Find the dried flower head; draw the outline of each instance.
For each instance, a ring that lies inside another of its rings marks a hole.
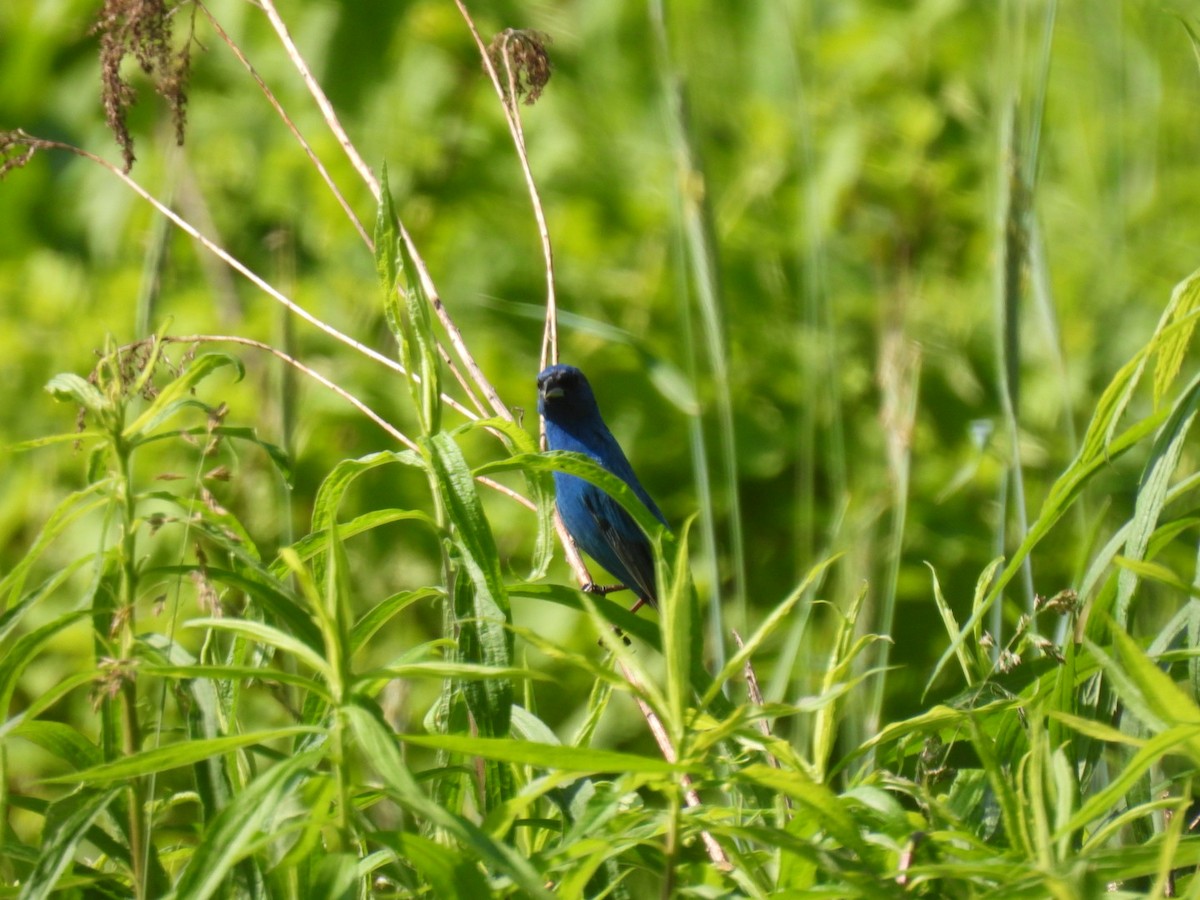
[[[100,659],[91,692],[91,699],[93,710],[98,710],[105,699],[115,698],[125,683],[134,680],[137,660],[119,659],[104,657]]]
[[[1076,611],[1078,607],[1078,593],[1074,590],[1069,588],[1060,591],[1048,598],[1037,596],[1035,600],[1035,608],[1037,612],[1047,611],[1062,615],[1070,614]]]
[[[502,81],[507,83],[510,95],[507,100],[513,104],[523,96],[526,105],[533,105],[539,98],[551,75],[551,65],[547,47],[551,40],[549,36],[539,31],[508,28],[497,34],[493,39],[488,49],[489,56]]]
[[[172,13],[165,0],[104,0],[92,32],[100,35],[101,87],[107,123],[122,151],[125,171],[129,171],[135,159],[132,137],[128,131],[127,113],[136,100],[136,89],[121,75],[121,65],[126,57],[133,57],[144,72],[154,80],[156,92],[166,100],[171,110],[178,143],[182,145],[186,120],[187,84],[190,73],[191,31],[178,52],[173,50],[171,23]],[[193,4],[193,30],[195,8]]]

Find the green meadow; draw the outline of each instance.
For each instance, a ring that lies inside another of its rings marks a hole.
[[[1200,303],[1200,5],[1033,0],[696,0],[322,0],[9,0],[0,6],[0,729],[0,898],[987,898],[1200,897],[1200,549],[1200,369],[1193,343]],[[554,472],[589,478],[627,506],[655,546],[661,609],[630,612],[632,593],[580,590],[609,576],[568,557],[554,519]],[[672,525],[665,530],[619,479],[580,456],[541,450],[535,377],[549,358],[581,367],[637,473]]]

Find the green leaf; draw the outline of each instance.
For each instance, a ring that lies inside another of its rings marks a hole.
[[[507,873],[525,894],[538,900],[554,900],[554,895],[545,889],[543,879],[527,860],[513,848],[495,839],[477,826],[455,815],[432,801],[421,791],[400,754],[395,736],[381,724],[376,715],[357,705],[351,705],[342,710],[355,736],[364,758],[369,760],[393,796],[412,812],[422,816],[460,842],[468,854],[494,869]]]
[[[425,600],[434,600],[444,597],[444,591],[434,587],[424,587],[409,591],[401,591],[372,606],[353,626],[350,637],[351,651],[356,652],[362,649],[374,634],[394,617],[412,605]]]
[[[1125,768],[1085,802],[1064,827],[1058,830],[1056,837],[1071,833],[1083,827],[1094,820],[1104,818],[1123,802],[1125,796],[1152,766],[1160,764],[1165,755],[1181,750],[1200,741],[1200,724],[1187,724],[1173,727],[1156,735],[1145,743],[1130,759]],[[1195,756],[1193,751],[1187,754],[1194,760]]]
[[[317,583],[325,583],[325,564],[317,554],[326,550],[330,530],[337,517],[343,497],[353,482],[362,474],[383,465],[400,464],[425,468],[425,461],[419,456],[411,452],[380,451],[357,459],[342,460],[333,468],[320,485],[313,506],[311,535],[306,542],[296,545],[296,552],[303,550],[310,555],[303,558],[316,558],[314,565],[314,578]],[[289,569],[281,560],[272,565],[272,571],[281,578]],[[411,511],[408,516],[421,521],[429,521],[425,515]]]
[[[738,780],[760,785],[785,795],[802,804],[807,814],[814,819],[817,825],[845,847],[861,854],[867,849],[859,833],[858,826],[841,800],[826,786],[813,781],[798,771],[782,769],[759,763],[753,763],[742,768],[735,774]]]
[[[401,521],[412,521],[424,525],[436,536],[439,531],[436,523],[427,513],[417,510],[389,509],[380,509],[366,513],[346,522],[337,524],[338,537],[343,540],[388,524]],[[326,551],[329,538],[328,527],[313,531],[290,546],[292,550],[300,560],[307,561]]]
[[[332,670],[324,658],[313,648],[288,634],[267,624],[248,620],[212,617],[189,620],[184,623],[184,627],[195,628],[205,628],[227,631],[242,635],[292,655],[302,662],[328,682],[332,679]]]
[[[19,680],[27,667],[40,653],[44,646],[56,637],[61,631],[85,618],[89,614],[85,609],[63,615],[23,635],[9,646],[0,659],[0,711],[7,712],[11,707],[12,699]]]
[[[102,790],[82,790],[52,804],[46,818],[47,825],[41,839],[41,848],[37,862],[21,890],[20,900],[40,900],[51,894],[64,870],[72,863],[76,849],[96,820],[120,793],[117,789]]]
[[[131,423],[126,426],[122,434],[125,439],[134,442],[144,438],[149,432],[190,402],[189,395],[196,385],[218,369],[231,365],[236,370],[236,379],[240,381],[244,374],[244,368],[239,360],[226,354],[216,353],[205,353],[194,358],[183,373],[160,390],[149,407]]]
[[[293,756],[272,767],[249,784],[217,815],[192,851],[177,883],[176,896],[190,900],[205,900],[221,891],[223,883],[235,864],[256,849],[262,839],[276,831],[268,825],[286,814],[296,815],[297,788],[302,784],[306,769],[315,767],[321,760],[321,753],[310,751]]]
[[[376,268],[381,289],[385,297],[393,296],[398,286],[399,271],[398,238],[396,224],[397,220],[390,189],[387,166],[385,161],[380,168],[380,198],[377,208],[373,239]]]
[[[1184,445],[1200,404],[1200,377],[1193,380],[1171,408],[1170,416],[1156,437],[1149,459],[1143,471],[1135,503],[1134,513],[1124,549],[1124,555],[1131,560],[1140,561],[1144,556],[1151,536],[1154,532],[1170,486],[1170,481],[1178,466]],[[1114,617],[1118,628],[1127,627],[1132,596],[1138,580],[1134,570],[1126,568],[1120,572]]]
[[[687,767],[670,763],[658,757],[651,757],[606,750],[557,744],[536,743],[508,738],[490,738],[459,735],[405,735],[398,736],[405,743],[442,750],[453,753],[548,769],[585,774],[608,773],[629,773],[663,775],[687,771]]]
[[[108,504],[110,500],[107,496],[96,497],[111,488],[111,482],[101,481],[90,485],[82,490],[70,493],[57,505],[24,555],[0,581],[0,610],[21,602],[25,581],[30,571],[50,545],[78,519]]]
[[[396,859],[411,866],[427,881],[433,897],[446,898],[484,898],[493,896],[493,892],[480,871],[475,858],[414,833],[376,830],[370,833],[370,840],[385,846],[394,853]]]
[[[173,744],[133,754],[122,759],[78,771],[44,779],[46,784],[103,784],[147,775],[197,763],[208,758],[258,744],[264,744],[304,734],[322,733],[322,729],[299,725],[203,740],[195,740]]]
[[[407,277],[407,287],[403,292],[404,305],[403,332],[408,349],[406,359],[410,374],[417,376],[414,389],[424,433],[430,435],[441,431],[441,361],[431,313],[431,305],[421,278]],[[415,266],[405,242],[400,240],[399,249],[405,273],[415,272]]]
[[[1178,328],[1167,330],[1158,347],[1158,355],[1154,376],[1154,405],[1158,406],[1169,390],[1180,370],[1197,323],[1197,313],[1200,309],[1200,270],[1196,270],[1174,287],[1167,306],[1160,320],[1160,330],[1166,326],[1178,324]],[[1190,36],[1194,37],[1191,28],[1184,22]]]
[[[535,503],[538,526],[530,573],[527,580],[534,581],[544,576],[552,561],[557,538],[554,525],[555,499],[552,475],[549,471],[525,469],[523,473],[529,492],[530,499]],[[513,420],[495,417],[469,422],[457,431],[485,429],[499,434],[513,455],[537,454],[538,448],[534,438]]]
[[[511,620],[511,612],[494,539],[475,488],[475,482],[458,446],[449,434],[439,433],[430,436],[427,441],[435,479],[450,521],[454,527],[452,536],[462,568],[469,580],[471,609],[469,634],[478,644],[478,656],[468,660],[505,669],[512,664],[512,637],[507,628]],[[482,682],[481,707],[471,709],[481,733],[491,737],[507,734],[513,697],[511,681],[501,679]]]
[[[707,706],[727,682],[743,669],[746,663],[790,616],[795,606],[810,588],[842,554],[836,554],[812,567],[799,584],[767,617],[740,649],[726,663],[715,677],[711,685],[701,696],[701,706]]]
[[[77,730],[61,722],[47,721],[27,718],[11,730],[12,735],[27,740],[59,758],[75,769],[85,769],[101,763],[100,748]]]
[[[106,413],[112,411],[109,402],[99,389],[78,375],[71,373],[62,373],[55,375],[44,387],[56,400],[76,403],[95,413]]]
[[[314,693],[327,701],[332,698],[324,684],[302,675],[264,666],[247,666],[204,664],[191,665],[150,664],[139,666],[139,672],[147,675],[184,680],[206,679],[211,680],[234,680],[295,685],[306,692]]]

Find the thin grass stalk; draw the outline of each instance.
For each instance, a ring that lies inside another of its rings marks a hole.
[[[134,335],[139,338],[148,337],[154,330],[155,309],[161,292],[162,275],[170,234],[169,221],[158,215],[151,223],[146,252],[143,259],[142,276],[135,308]],[[180,154],[175,142],[165,142],[168,148],[165,155],[164,166],[166,173],[166,185],[164,191],[164,204],[172,206],[178,180],[178,167]]]
[[[618,658],[617,661],[623,675],[633,688],[632,694],[647,723],[664,759],[670,763],[678,762],[678,755],[666,728],[654,710],[644,698],[645,693],[640,680],[631,668]],[[707,852],[712,862],[722,869],[727,871],[733,868],[728,856],[720,844],[708,831],[702,831],[701,836]],[[698,808],[703,805],[701,798],[692,786],[691,780],[686,774],[681,776],[681,784],[686,804],[690,807]],[[673,806],[672,818],[677,818],[678,810]],[[668,801],[676,799],[673,793]]]
[[[748,617],[744,559],[732,403],[722,329],[719,321],[721,304],[714,245],[709,230],[708,207],[688,192],[688,186],[703,178],[693,149],[681,75],[673,64],[663,0],[649,0],[649,10],[657,50],[660,87],[677,168],[676,193],[681,241],[691,268],[691,284],[695,287],[716,398],[717,414],[727,478],[728,530],[731,546],[735,608],[735,627],[745,628]],[[711,586],[711,598],[708,609],[711,646],[715,666],[723,666],[725,658],[722,590],[719,571]],[[692,336],[689,290],[677,293],[687,341],[691,350],[689,365],[694,395],[700,397],[696,343]],[[710,507],[703,507],[702,516],[716,515]],[[697,473],[708,468],[705,463],[697,462]],[[699,449],[693,436],[693,452]],[[710,526],[715,536],[715,522]]]
[[[879,374],[880,386],[883,397],[883,418],[891,492],[891,517],[886,569],[881,589],[878,594],[876,632],[890,639],[893,629],[908,508],[912,439],[918,405],[921,355],[917,345],[909,342],[898,324],[885,336]],[[863,719],[862,732],[851,739],[851,746],[857,746],[878,733],[882,714],[892,640],[878,641],[878,657],[874,664],[879,669]]]
[[[518,87],[518,75],[513,67],[511,48],[512,30],[508,30],[500,36],[500,54],[504,63],[506,78],[503,83],[492,58],[463,0],[455,0],[455,4],[466,23],[479,51],[484,68],[499,98],[522,170],[537,225],[544,261],[546,277],[546,308],[544,334],[540,358],[540,370],[559,362],[556,285],[552,242],[540,195],[530,164],[519,110]]]
[[[815,119],[811,97],[818,96],[817,74],[812,63],[821,36],[813,4],[782,4],[788,69],[795,95],[793,122],[794,169],[800,174],[794,202],[796,244],[794,262],[799,289],[796,304],[800,330],[795,345],[795,363],[810,402],[798,403],[796,417],[796,472],[794,510],[795,578],[802,579],[813,560],[834,555],[849,496],[843,405],[841,397],[840,344],[828,288],[827,244],[821,216]],[[778,663],[768,681],[766,696],[774,702],[783,699],[795,677],[795,661],[815,657],[808,641],[811,602],[801,604],[785,636]],[[824,523],[818,523],[818,474],[834,508]],[[802,716],[786,726],[798,743],[807,743]],[[821,582],[813,584],[812,597],[820,588]],[[806,682],[798,690],[808,690]]]
[[[119,519],[121,555],[120,601],[116,614],[120,627],[117,666],[132,664],[136,631],[137,569],[137,518],[136,495],[133,488],[132,449],[122,438],[125,421],[123,398],[117,396],[113,402],[119,414],[112,424],[112,449],[117,462],[120,515]],[[143,898],[148,887],[146,875],[149,869],[149,849],[148,836],[150,825],[143,778],[135,775],[129,779],[129,838],[135,896]],[[140,752],[141,742],[136,676],[116,670],[112,676],[120,679],[119,693],[122,709],[122,737],[124,754],[128,757]],[[113,377],[119,380],[121,374],[117,373]],[[114,390],[122,390],[119,383]]]
[[[265,97],[296,140],[366,246],[373,251],[373,242],[364,225],[336,184],[329,172],[276,97],[239,47],[222,27],[219,21],[204,4],[201,0],[195,1],[219,36],[254,80]]]
[[[1009,475],[1012,491],[1009,495],[1006,482],[1002,489],[1001,530],[1003,534],[1010,499],[1018,536],[1023,539],[1029,529],[1020,452],[1020,374],[1021,344],[1020,335],[1022,280],[1028,252],[1028,213],[1032,186],[1026,181],[1021,152],[1021,138],[1017,124],[1021,66],[1024,56],[1024,0],[1010,0],[1001,9],[1002,24],[1001,46],[1009,63],[1003,70],[1001,90],[998,158],[997,251],[1000,264],[996,270],[996,336],[999,396],[1002,416],[1010,447]],[[1020,565],[1025,591],[1027,613],[1033,615],[1035,600],[1031,562],[1027,556]],[[992,618],[997,646],[1003,645],[1000,620]]]
[[[714,648],[718,669],[724,662],[723,645],[724,631],[720,606],[721,600],[721,580],[716,529],[716,513],[712,491],[709,455],[701,412],[697,409],[689,414],[687,421],[689,454],[692,460],[693,479],[699,516],[702,556],[711,589],[711,609],[708,619],[710,645]],[[683,343],[688,349],[685,358],[688,377],[694,393],[697,389],[700,380],[687,278],[685,272],[685,251],[681,234],[677,234],[673,246],[676,293],[682,321]]]
[[[25,144],[35,150],[46,149],[63,150],[100,165],[122,181],[132,190],[183,231],[277,302],[302,319],[341,343],[403,376],[417,379],[416,374],[410,375],[402,365],[345,334],[319,319],[279,291],[151,194],[137,182],[111,163],[82,148],[66,143],[38,138],[19,131],[14,133]],[[442,401],[472,421],[477,417],[453,398],[444,397]],[[505,418],[512,418],[511,412],[501,403]]]
[[[283,45],[285,51],[317,105],[328,127],[378,203],[381,197],[380,182],[359,154],[339,120],[333,107],[300,53],[272,0],[260,0],[259,4]],[[495,415],[511,421],[514,416],[473,358],[460,331],[445,307],[430,273],[415,243],[403,222],[397,219],[398,231],[408,251],[422,287],[456,354]]]

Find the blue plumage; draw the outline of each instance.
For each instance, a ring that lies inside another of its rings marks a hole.
[[[614,500],[599,488],[576,476],[554,472],[557,506],[566,528],[580,549],[594,559],[638,596],[639,600],[657,608],[657,598],[654,557],[649,541],[630,515]],[[573,366],[557,365],[545,369],[537,378],[539,392],[538,409],[544,420],[549,449],[581,452],[626,482],[652,513],[666,526],[665,517],[641,485],[621,448],[604,422],[589,383],[581,371]]]

